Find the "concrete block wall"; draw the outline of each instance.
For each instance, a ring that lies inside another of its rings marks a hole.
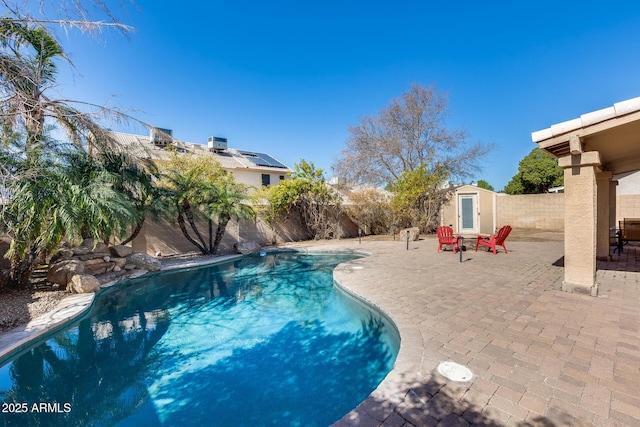
[[[232,219],[227,226],[218,253],[232,253],[234,244],[240,241],[256,241],[262,245],[305,240],[310,238],[300,225],[299,219],[294,214],[287,220],[276,224],[274,229],[261,219],[255,221],[243,220],[239,222]],[[131,243],[134,251],[147,253],[154,256],[158,253],[164,256],[199,251],[193,244],[186,239],[177,223],[162,219],[156,222],[146,221],[140,233]],[[357,236],[357,227],[344,213],[341,217],[340,226],[338,232],[340,238]],[[208,242],[208,223],[204,221],[198,221],[197,226],[204,239]],[[190,226],[186,224],[191,236],[195,237]],[[217,225],[214,221],[214,233]]]
[[[640,194],[635,194],[633,195],[617,195],[616,200],[616,226],[625,218],[640,218]]]
[[[549,194],[512,195],[498,194],[496,207],[497,211],[497,226],[510,225],[515,228],[536,229],[554,231],[564,231],[564,193]]]

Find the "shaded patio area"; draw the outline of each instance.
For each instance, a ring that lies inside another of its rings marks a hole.
[[[453,426],[481,425],[546,426],[640,426],[640,305],[638,288],[640,280],[640,251],[626,247],[620,259],[599,264],[597,279],[601,289],[598,297],[562,292],[563,269],[563,242],[507,242],[508,255],[469,251],[463,253],[463,262],[451,252],[437,253],[437,239],[428,237],[411,243],[408,251],[405,242],[353,240],[293,246],[315,250],[352,249],[368,251],[372,256],[353,262],[361,268],[344,265],[335,270],[336,281],[381,308],[397,323],[402,338],[401,349],[395,368],[366,401],[336,424],[340,426]],[[468,367],[475,375],[471,382],[449,381],[436,371],[441,361],[452,361]]]

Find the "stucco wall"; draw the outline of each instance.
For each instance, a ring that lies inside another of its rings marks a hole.
[[[277,173],[268,171],[252,170],[236,170],[238,169],[232,171],[235,181],[241,183],[245,184],[256,189],[260,188],[262,185],[262,174],[268,174],[270,177],[270,185],[273,186],[277,185],[281,181],[281,177],[286,177],[286,173],[284,171],[281,173]]]
[[[498,194],[497,201],[497,226],[510,225],[515,228],[521,228],[560,231],[564,230],[564,193],[548,194],[514,195]]]

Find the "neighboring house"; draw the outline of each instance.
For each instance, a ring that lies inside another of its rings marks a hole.
[[[166,147],[174,147],[179,152],[200,155],[211,156],[219,162],[224,170],[232,173],[236,181],[253,187],[276,185],[281,181],[286,179],[291,169],[267,153],[229,148],[225,138],[209,137],[207,145],[185,142],[177,140],[172,137],[172,131],[167,129],[159,129],[163,132],[151,131],[149,135],[140,135],[116,132],[111,133],[121,145],[132,147],[140,155],[147,157],[153,160],[166,160],[170,157]]]
[[[489,234],[493,234],[497,226],[496,209],[497,196],[496,192],[478,187],[474,185],[460,185],[443,190],[446,191],[451,191],[453,194],[448,203],[443,205],[441,213],[441,225],[451,225],[455,233],[464,235]]]

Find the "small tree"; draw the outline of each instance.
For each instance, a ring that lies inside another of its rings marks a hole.
[[[391,205],[394,217],[397,223],[401,227],[417,226],[424,231],[430,231],[437,227],[441,208],[450,196],[450,192],[441,190],[442,185],[448,178],[448,172],[442,168],[434,173],[430,173],[425,165],[421,165],[416,170],[403,173],[400,177],[390,188],[394,195]]]
[[[378,188],[370,187],[351,191],[348,196],[351,203],[346,208],[346,213],[362,230],[364,234],[382,234],[387,233],[390,227],[391,219],[392,215],[390,201],[391,197],[386,191]]]
[[[558,166],[557,159],[538,148],[534,148],[527,156],[520,161],[518,171],[512,178],[505,188],[505,193],[513,195],[518,194],[530,194],[543,193],[547,192],[549,188],[563,185],[564,181],[564,172],[562,168]]]
[[[159,185],[162,196],[172,209],[166,213],[174,216],[185,238],[200,250],[201,254],[210,254],[212,247],[204,238],[196,223],[197,217],[204,218],[201,208],[216,201],[216,181],[224,172],[220,165],[214,158],[206,156],[197,156],[190,154],[179,154],[174,152],[170,156],[169,160],[159,166],[161,179]],[[212,232],[210,228],[209,242],[213,242]]]
[[[160,166],[161,172],[160,193],[167,203],[172,208],[169,213],[174,215],[185,238],[195,246],[203,254],[215,254],[223,237],[228,223],[232,217],[247,219],[256,216],[253,210],[246,202],[248,189],[245,185],[234,182],[232,176],[221,168],[220,164],[212,157],[189,154],[179,154],[174,152],[166,163]],[[198,228],[197,219],[207,220],[208,224],[208,239],[204,239],[204,233]],[[213,220],[217,221],[217,228],[214,235],[213,226]]]
[[[235,182],[232,175],[228,174],[224,174],[217,180],[216,187],[216,196],[215,200],[205,205],[205,212],[209,218],[210,231],[209,232],[211,237],[211,221],[217,218],[217,227],[213,244],[210,241],[211,254],[216,254],[225,232],[228,223],[233,216],[239,219],[255,219],[256,215],[254,209],[247,203],[247,186]]]
[[[340,195],[326,183],[322,169],[316,169],[313,163],[302,160],[294,166],[294,172],[289,180],[282,181],[276,186],[270,189],[267,196],[269,206],[266,210],[268,222],[289,217],[291,212],[296,212],[300,217],[302,225],[310,236],[314,239],[328,239],[337,237],[337,233],[339,226],[339,218],[342,208]]]

